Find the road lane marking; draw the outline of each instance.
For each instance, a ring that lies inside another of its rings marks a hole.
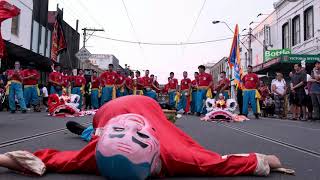
[[[276,144],[292,149],[297,151],[300,152],[310,155],[317,158],[320,158],[320,152],[318,152],[308,149],[295,145],[288,143],[275,139],[262,135],[249,131],[236,127],[222,123],[217,123],[218,125],[235,130],[239,132],[259,138],[273,143]]]

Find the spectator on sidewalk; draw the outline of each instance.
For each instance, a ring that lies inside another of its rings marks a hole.
[[[271,86],[272,92],[274,96],[275,106],[275,114],[280,118],[285,118],[284,112],[286,111],[285,108],[285,99],[287,88],[287,86],[285,81],[283,78],[283,74],[281,73],[277,73],[276,77],[277,78],[272,81]]]
[[[42,103],[45,107],[46,109],[44,110],[48,111],[48,91],[47,87],[42,84],[38,84],[40,85],[38,86],[40,90],[40,94],[42,98]]]
[[[270,113],[266,113],[266,110],[267,106],[266,101],[265,103],[267,97],[270,97],[270,91],[267,85],[261,80],[260,82],[260,86],[259,86],[258,90],[261,96],[261,97],[259,101],[260,107],[261,105],[261,110],[262,110],[261,114],[265,116],[266,115]],[[270,108],[271,104],[267,104],[269,105],[268,108]]]
[[[311,73],[312,81],[311,79],[312,83],[310,89],[310,93],[312,101],[314,113],[313,111],[313,119],[316,120],[320,120],[320,61],[319,59],[316,63],[314,68]]]
[[[293,116],[293,120],[299,120],[297,119],[306,120],[306,112],[303,112],[305,108],[305,100],[306,96],[304,86],[305,88],[306,80],[306,74],[303,70],[301,64],[295,64],[294,67],[295,72],[292,76],[291,81],[290,88],[293,95],[293,102],[292,100],[293,105],[293,109],[294,111]],[[302,112],[302,117],[301,119],[301,115]]]

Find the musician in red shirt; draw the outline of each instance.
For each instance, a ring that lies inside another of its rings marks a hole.
[[[149,78],[149,70],[146,70],[145,72],[145,76],[142,78],[144,83],[144,95],[156,100],[157,99],[157,95],[155,91],[152,89],[154,89],[153,80],[150,76]]]
[[[68,74],[67,70],[64,70],[63,74],[62,72],[62,85],[63,93],[68,94],[70,94],[69,87],[70,89],[70,85],[71,83],[70,82],[72,79]]]
[[[97,77],[97,72],[95,71],[93,71],[93,75],[91,77],[91,104],[93,109],[99,109],[100,105],[99,107],[99,96],[100,80],[98,76]]]
[[[256,92],[259,85],[259,80],[258,75],[252,72],[252,67],[250,64],[248,67],[248,74],[244,75],[242,79],[244,85],[243,96],[243,108],[242,113],[247,116],[248,114],[248,106],[249,102],[251,103],[251,107],[257,119],[259,118],[257,111]]]
[[[175,77],[174,79],[174,74],[172,71],[170,74],[170,79],[168,83],[168,87],[169,101],[169,106],[171,110],[175,110],[176,108],[176,103],[177,103],[175,99],[176,93],[177,95],[178,87],[178,81]]]
[[[187,98],[191,97],[190,96],[191,85],[191,81],[188,77],[188,74],[185,70],[183,73],[183,79],[181,81],[180,88],[179,93],[180,91],[180,100],[178,104],[177,110],[182,113],[186,113],[187,101],[188,103]]]
[[[79,105],[78,107],[81,111],[82,107],[83,97],[84,92],[85,88],[84,90],[86,84],[86,80],[84,76],[84,73],[82,69],[80,69],[78,73],[78,75],[74,76],[73,75],[73,79],[72,77],[74,84],[73,82],[73,87],[71,92],[72,94],[76,94],[80,96]]]
[[[226,100],[230,98],[230,81],[226,76],[226,72],[224,71],[223,70],[220,74],[220,79],[216,88],[215,87],[215,91],[217,91],[217,95],[218,94],[222,93],[224,96]]]
[[[100,81],[102,89],[101,102],[101,106],[106,103],[115,98],[116,98],[116,82],[118,77],[117,73],[113,70],[114,68],[113,64],[109,64],[108,66],[108,70],[100,75]]]
[[[40,112],[39,95],[40,97],[38,86],[38,80],[40,79],[40,75],[38,71],[35,68],[35,64],[32,62],[30,62],[28,68],[22,71],[23,76],[24,92],[24,96],[25,102],[27,107],[33,106],[35,112]]]
[[[118,69],[117,72],[116,90],[116,96],[119,97],[125,96],[125,79],[126,79],[124,75],[123,76],[123,72],[121,72],[121,69]]]
[[[152,81],[152,89],[158,93],[161,91],[160,86],[159,88],[159,83],[157,82],[156,77],[152,74],[151,73],[150,77]]]
[[[55,65],[55,70],[49,74],[49,82],[51,86],[50,87],[50,94],[58,94],[60,97],[62,94],[62,74],[60,72],[60,65]]]
[[[197,116],[199,116],[206,113],[206,109],[204,107],[204,103],[207,98],[208,92],[208,90],[212,87],[213,81],[211,74],[205,73],[205,66],[201,65],[198,68],[199,72],[198,81],[198,89],[196,97],[196,110]]]
[[[144,84],[144,80],[140,77],[141,73],[140,75],[140,71],[136,71],[135,76],[136,74],[136,80],[135,78],[133,82],[134,88],[134,93],[132,94],[137,95],[143,95]]]
[[[18,61],[16,61],[14,66],[15,68],[7,71],[8,77],[8,81],[9,79],[8,85],[10,82],[9,89],[9,105],[11,113],[15,113],[16,109],[16,103],[15,101],[16,97],[17,97],[22,113],[26,113],[26,106],[25,101],[23,95],[22,85],[23,79],[22,71],[20,69],[20,62]]]
[[[126,94],[128,95],[132,95],[133,93],[134,88],[133,86],[134,76],[134,72],[130,71],[130,73],[129,77],[126,78],[125,86],[126,88]]]
[[[195,80],[191,81],[192,96],[191,101],[191,114],[195,113],[196,111],[195,105],[196,103],[196,99],[198,88],[199,74],[200,73],[196,72],[194,74],[194,79]]]

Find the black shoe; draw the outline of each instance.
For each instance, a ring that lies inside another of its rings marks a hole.
[[[68,121],[70,122],[67,122],[66,126],[69,131],[75,134],[80,135],[81,135],[86,128],[87,127],[85,127],[78,123],[73,121]]]
[[[21,110],[22,113],[27,113],[27,110]]]
[[[259,119],[259,114],[255,114],[255,118],[258,119]]]
[[[13,114],[17,111],[14,110],[9,111]]]
[[[196,116],[200,117],[201,115],[202,114],[198,112],[197,111]]]

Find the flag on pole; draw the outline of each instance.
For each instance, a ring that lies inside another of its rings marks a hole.
[[[233,69],[234,75],[234,82],[237,87],[240,87],[241,81],[242,68],[241,65],[240,52],[239,41],[240,43],[239,34],[239,29],[237,24],[234,32],[234,36],[231,49],[230,54],[228,61],[230,69]]]
[[[4,42],[2,38],[1,31],[1,23],[5,20],[19,15],[20,13],[20,9],[4,0],[3,0],[1,1],[0,2],[0,59],[4,57],[6,53],[6,50]]]
[[[59,12],[56,17],[56,20],[54,24],[54,28],[52,34],[52,40],[51,55],[51,59],[56,62],[59,54],[68,47],[67,46],[65,39],[64,33],[62,27],[62,19],[60,15],[59,16]]]

